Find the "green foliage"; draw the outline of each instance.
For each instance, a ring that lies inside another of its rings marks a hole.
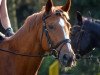
[[[77,65],[71,69],[66,72],[66,73],[70,73],[72,75],[100,75],[100,58],[99,59],[96,57],[100,57],[100,52],[99,50],[95,50],[93,51],[87,55],[85,56],[84,55],[84,58],[81,59],[77,61]],[[93,55],[95,57],[90,59],[85,59],[85,57],[87,57],[89,57],[89,55]]]
[[[45,57],[39,70],[39,71],[38,75],[48,75],[49,71],[49,66],[54,62],[54,58],[50,56],[46,57]]]

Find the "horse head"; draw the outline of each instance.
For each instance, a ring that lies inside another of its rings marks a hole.
[[[54,6],[52,0],[48,0],[47,4],[46,4],[42,18],[42,23],[41,27],[38,28],[40,28],[38,34],[40,38],[40,42],[43,49],[43,50],[48,51],[50,51],[61,63],[62,64],[66,66],[72,66],[74,61],[75,61],[75,56],[73,51],[71,47],[69,33],[70,35],[70,28],[71,26],[69,22],[68,21],[69,18],[68,13],[70,9],[71,4],[71,0],[68,0],[68,1],[65,6]]]
[[[73,26],[71,30],[71,34],[72,46],[75,52],[76,53],[80,55],[78,56],[82,56],[88,53],[95,47],[96,47],[97,43],[96,44],[97,39],[94,39],[97,37],[94,37],[98,35],[95,35],[99,33],[98,32],[97,33],[98,29],[97,30],[96,32],[96,29],[94,28],[99,28],[99,25],[97,21],[97,23],[95,22],[90,18],[82,17],[81,13],[79,12],[77,12],[77,24]]]

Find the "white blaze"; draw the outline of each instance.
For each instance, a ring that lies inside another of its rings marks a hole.
[[[66,33],[64,29],[65,23],[63,19],[61,18],[60,17],[59,23],[61,26],[63,30],[65,39],[69,39],[69,37]],[[71,50],[71,46],[70,43],[67,43],[68,49]]]
[[[64,33],[65,39],[69,39],[69,37],[66,33],[64,29],[65,23],[63,19],[61,18],[60,17],[59,24],[60,24],[62,28]]]

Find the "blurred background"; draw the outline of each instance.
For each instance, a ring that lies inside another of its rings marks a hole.
[[[44,6],[47,0],[6,0],[9,2],[7,2],[9,14],[10,20],[13,28],[15,32],[23,25],[25,19],[30,15],[41,10],[42,6]],[[71,9],[69,14],[70,16],[70,23],[73,25],[74,24],[76,19],[75,20],[76,14],[75,16],[76,11],[80,11],[82,14],[83,15],[88,17],[90,16],[88,12],[90,11],[91,13],[91,17],[96,19],[100,19],[100,0],[72,0],[72,4]],[[77,66],[67,70],[66,68],[60,68],[60,75],[100,75],[100,60],[97,59],[99,58],[94,58],[96,59],[81,59],[77,61]],[[38,75],[48,75],[48,71],[49,67],[53,62],[54,61],[56,61],[51,57],[46,57],[43,62]],[[90,53],[86,56],[91,55],[96,56],[100,56],[100,49],[95,49],[97,50],[94,50]],[[63,5],[65,4],[67,0],[53,0],[56,6],[57,5]],[[2,31],[0,27],[1,32],[3,32],[3,29]],[[61,74],[64,73],[66,74]]]

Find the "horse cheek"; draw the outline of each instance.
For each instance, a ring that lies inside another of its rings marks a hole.
[[[48,49],[49,51],[49,46],[46,36],[44,35],[41,40],[43,41],[41,41],[42,45],[42,48],[47,51]]]

